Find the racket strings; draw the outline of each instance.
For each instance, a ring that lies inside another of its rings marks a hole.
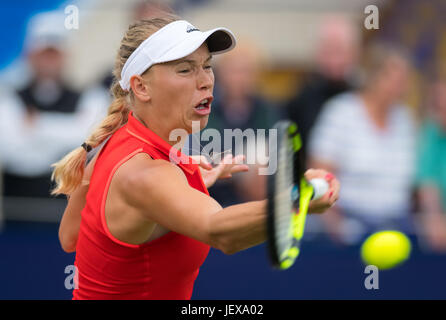
[[[275,207],[275,216],[276,244],[277,246],[279,259],[283,259],[286,258],[288,250],[292,247],[293,239],[293,227],[292,222],[294,213],[293,206],[293,161],[292,152],[287,137],[285,136],[279,145],[278,164],[275,182],[275,186],[276,192],[274,201]]]

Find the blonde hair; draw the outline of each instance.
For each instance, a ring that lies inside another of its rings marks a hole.
[[[85,167],[88,149],[97,147],[121,127],[128,122],[129,106],[133,98],[131,90],[126,92],[120,87],[119,82],[122,69],[125,63],[129,57],[140,44],[151,35],[166,25],[174,21],[179,20],[179,17],[172,15],[167,15],[162,17],[138,21],[130,25],[121,42],[116,58],[113,72],[114,80],[110,90],[114,99],[109,106],[107,115],[100,124],[85,141],[86,149],[82,146],[77,148],[72,151],[59,161],[51,166],[54,167],[52,175],[52,179],[56,184],[55,188],[50,192],[54,195],[63,194],[69,195],[81,184]]]

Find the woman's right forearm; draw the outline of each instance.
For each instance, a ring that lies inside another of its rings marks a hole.
[[[211,215],[209,228],[210,232],[211,244],[222,251],[227,254],[232,254],[259,244],[265,241],[267,237],[266,232],[267,200],[261,200],[230,206],[216,213]]]

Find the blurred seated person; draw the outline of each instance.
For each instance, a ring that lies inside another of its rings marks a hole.
[[[51,164],[55,162],[68,151],[82,143],[89,132],[106,111],[100,98],[93,94],[83,95],[69,86],[65,79],[63,74],[66,57],[66,32],[63,13],[53,12],[46,12],[34,16],[29,22],[27,35],[25,41],[25,57],[32,73],[29,81],[24,87],[17,90],[10,88],[3,93],[0,100],[0,156],[3,169],[3,194],[8,197],[24,197],[49,198],[51,168]]]
[[[421,212],[421,222],[422,222],[424,238],[431,249],[440,252],[446,252],[446,77],[439,77],[433,82],[430,92],[431,97],[430,102],[431,112],[425,122],[420,134],[417,167],[417,183],[419,187],[418,193]]]
[[[225,129],[239,129],[243,131],[251,129],[257,134],[257,129],[264,129],[267,137],[268,131],[279,118],[278,112],[273,105],[260,96],[256,90],[257,79],[260,71],[261,59],[257,46],[247,40],[238,42],[235,48],[217,60],[215,72],[218,74],[211,111],[206,129],[212,128],[218,130],[223,140]],[[257,163],[246,163],[251,167],[248,172],[238,173],[231,179],[218,181],[209,191],[214,198],[224,207],[236,203],[253,200],[258,200],[266,197],[266,175],[259,175],[259,167],[263,164]],[[222,140],[222,158],[229,153],[237,156],[237,151],[243,148],[245,157],[249,151],[250,153],[246,160],[250,157],[254,157],[252,153],[262,152],[260,144],[254,143],[247,145],[250,141],[244,140],[243,146],[237,146],[234,138],[231,150],[224,150],[224,144]],[[267,149],[263,155],[268,155]]]
[[[407,107],[401,100],[406,90],[409,73],[409,61],[402,50],[384,45],[375,45],[366,52],[370,55],[366,61],[365,70],[365,80],[361,89],[339,95],[328,101],[310,137],[309,153],[311,166],[325,169],[336,174],[342,186],[338,203],[326,217],[321,217],[330,236],[339,244],[351,244],[361,240],[365,234],[383,229],[395,229],[412,233],[411,209],[415,160],[415,125]]]
[[[354,73],[356,68],[359,45],[358,35],[355,26],[345,18],[334,16],[324,20],[319,30],[314,55],[314,72],[310,72],[310,75],[296,95],[286,105],[287,114],[290,119],[297,123],[303,143],[302,149],[304,161],[307,161],[307,154],[308,138],[313,127],[326,101],[336,95],[347,91],[354,88]]]

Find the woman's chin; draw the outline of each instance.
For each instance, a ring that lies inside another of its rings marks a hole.
[[[201,119],[197,120],[192,120],[188,129],[187,130],[189,133],[190,134],[198,132],[202,130],[207,126],[208,122],[208,116],[204,116],[206,117],[201,117]]]

